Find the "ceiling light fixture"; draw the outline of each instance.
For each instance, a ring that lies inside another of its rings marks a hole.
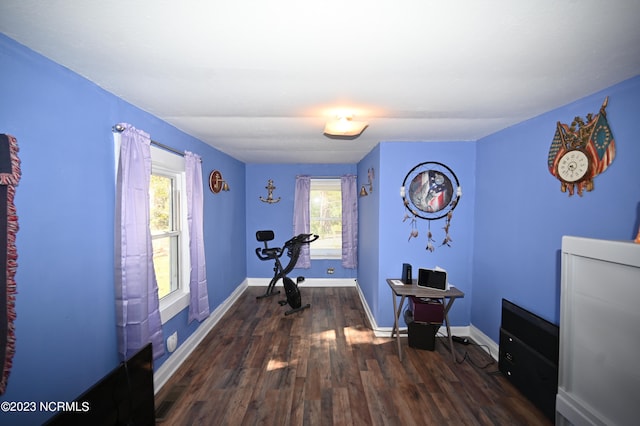
[[[364,130],[368,127],[368,122],[354,121],[352,115],[343,115],[327,122],[324,129],[324,135],[330,138],[339,139],[354,139],[361,135]]]

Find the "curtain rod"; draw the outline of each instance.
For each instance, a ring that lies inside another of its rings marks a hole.
[[[158,147],[184,157],[185,153],[163,144],[153,140],[151,140],[151,144],[152,144]],[[112,127],[112,131],[120,133],[124,131],[125,127],[120,124],[117,124]]]

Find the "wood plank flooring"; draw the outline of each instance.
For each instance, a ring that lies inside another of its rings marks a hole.
[[[480,346],[455,344],[458,362],[453,363],[446,339],[438,337],[434,351],[421,350],[408,347],[407,339],[403,338],[403,362],[399,361],[395,339],[374,337],[355,288],[305,288],[301,285],[303,303],[311,303],[311,308],[288,316],[283,315],[287,307],[278,306],[282,294],[257,301],[255,296],[264,293],[264,288],[250,286],[156,396],[156,410],[165,409],[175,402],[159,425],[498,425],[552,425],[550,421],[515,389],[498,371],[497,363]]]

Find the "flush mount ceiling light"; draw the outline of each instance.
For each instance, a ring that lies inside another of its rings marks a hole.
[[[327,122],[324,129],[324,135],[330,138],[337,139],[354,139],[361,135],[364,130],[368,127],[368,122],[354,121],[352,115],[343,115],[328,121]]]

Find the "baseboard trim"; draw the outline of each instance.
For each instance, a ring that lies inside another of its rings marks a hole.
[[[193,351],[213,328],[246,289],[247,287],[247,279],[241,283],[227,299],[221,303],[181,345],[176,350],[158,369],[154,374],[154,393],[157,394],[173,375]]]
[[[492,339],[477,328],[471,324],[470,329],[470,333],[469,337],[480,346],[486,346],[488,350],[491,357],[497,362],[499,358],[499,347],[498,343],[494,342]]]
[[[370,328],[373,330],[375,335],[375,331],[378,327],[374,317],[364,296],[359,285],[356,279],[356,288],[361,301],[361,303],[365,311],[366,316],[369,322]]]
[[[354,278],[306,278],[303,283],[299,284],[302,291],[305,287],[356,287],[357,280]],[[248,286],[268,286],[271,280],[270,278],[247,278]],[[281,280],[276,283],[275,287],[284,287]],[[293,276],[292,279],[296,280]]]

